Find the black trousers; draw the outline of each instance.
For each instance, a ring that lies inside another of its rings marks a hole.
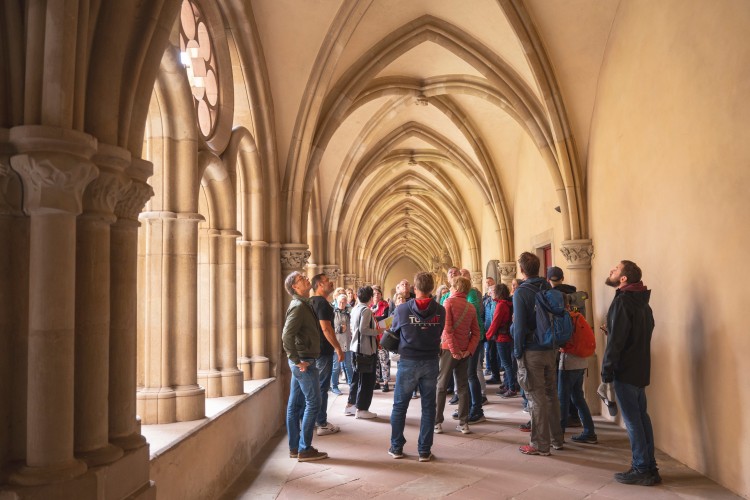
[[[369,410],[372,401],[374,388],[376,379],[376,374],[374,371],[371,373],[361,373],[355,369],[354,371],[352,383],[350,385],[350,392],[348,398],[348,405],[356,405],[357,410]]]

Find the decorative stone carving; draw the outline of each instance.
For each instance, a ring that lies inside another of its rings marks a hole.
[[[348,288],[352,288],[355,286],[355,282],[356,276],[355,274],[343,274],[344,284],[344,286]]]
[[[114,209],[115,215],[120,219],[127,219],[133,221],[138,221],[138,217],[147,202],[154,194],[153,188],[149,185],[142,182],[132,182],[121,196]]]
[[[86,215],[93,216],[99,215],[114,220],[113,214],[117,203],[126,194],[131,182],[123,173],[129,165],[131,160],[130,152],[122,148],[100,143],[98,152],[92,159],[99,169],[100,175],[96,180],[89,184],[84,193],[83,203]]]
[[[302,246],[305,248],[282,248],[280,251],[281,265],[282,269],[302,269],[307,264],[308,260],[311,255],[310,251],[306,249],[306,246]]]
[[[31,213],[42,210],[47,211],[51,210],[71,213],[76,215],[82,213],[82,199],[83,191],[88,184],[98,176],[98,171],[93,163],[82,158],[62,153],[37,152],[33,153],[15,155],[11,159],[12,168],[21,176],[24,188],[24,212]]]
[[[340,267],[333,265],[328,266],[323,266],[323,271],[329,279],[331,281],[337,281],[341,273]]]
[[[571,240],[563,241],[560,250],[568,263],[568,269],[579,269],[583,268],[587,269],[591,269],[591,262],[594,252],[592,241],[588,239],[583,240]]]
[[[507,262],[503,263],[498,261],[496,265],[499,274],[500,274],[502,282],[508,284],[516,277],[517,273],[516,262]]]
[[[8,187],[12,177],[13,173],[10,167],[9,158],[3,155],[0,150],[0,215],[11,215],[15,213],[12,206],[9,202],[8,197]]]

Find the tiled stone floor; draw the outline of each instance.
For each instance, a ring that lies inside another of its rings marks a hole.
[[[567,431],[565,448],[547,457],[521,455],[517,446],[528,443],[528,434],[516,430],[529,417],[521,411],[521,398],[504,400],[494,394],[497,386],[488,386],[489,405],[485,406],[487,422],[470,426],[473,434],[463,435],[455,430],[450,414],[457,407],[446,405],[445,433],[435,436],[433,448],[434,462],[422,463],[417,462],[416,441],[420,415],[420,400],[412,400],[407,417],[405,457],[396,461],[388,455],[392,394],[376,390],[371,410],[379,414],[375,420],[357,420],[343,415],[347,388],[342,384],[343,396],[329,395],[329,421],[341,426],[341,433],[313,438],[313,446],[329,454],[329,459],[315,462],[301,463],[289,458],[286,434],[279,433],[271,439],[254,465],[247,469],[225,493],[223,499],[357,499],[362,498],[403,499],[448,497],[459,499],[603,499],[646,498],[717,499],[740,498],[711,480],[657,450],[657,460],[663,480],[663,485],[651,487],[629,486],[616,483],[611,475],[629,468],[630,452],[628,440],[623,429],[595,416],[599,444],[589,445],[573,443],[569,438],[577,429]]]

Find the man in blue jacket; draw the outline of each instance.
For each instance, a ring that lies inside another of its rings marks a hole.
[[[394,391],[394,401],[391,417],[391,445],[388,453],[394,458],[403,458],[403,447],[406,442],[404,431],[406,415],[414,391],[417,387],[421,395],[422,414],[418,442],[419,462],[428,462],[432,459],[431,448],[433,442],[436,413],[436,388],[439,371],[440,340],[445,322],[445,309],[429,296],[435,286],[431,273],[421,272],[414,277],[414,282],[416,298],[400,305],[396,308],[391,330],[400,336],[398,369]]]
[[[650,343],[655,322],[649,303],[651,291],[646,288],[641,280],[642,270],[632,261],[623,260],[612,269],[605,283],[617,289],[607,315],[607,344],[602,364],[602,384],[599,389],[599,394],[607,394],[608,385],[613,382],[614,390],[631,445],[632,455],[631,467],[628,471],[614,474],[615,478],[620,483],[650,486],[661,482],[654,454],[654,439],[651,421],[648,414],[645,388],[650,382]]]
[[[557,392],[557,370],[556,351],[551,347],[543,347],[535,341],[536,322],[535,307],[535,296],[538,291],[550,289],[546,280],[539,276],[540,260],[535,254],[525,252],[520,255],[518,262],[520,270],[526,281],[513,294],[514,321],[512,325],[512,335],[514,342],[514,356],[518,362],[518,382],[528,395],[531,420],[531,429],[530,444],[518,448],[523,454],[550,456],[550,445],[557,450],[562,449],[564,440],[560,420],[560,408]]]

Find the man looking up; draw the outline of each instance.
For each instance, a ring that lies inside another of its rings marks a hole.
[[[550,443],[554,449],[562,449],[564,440],[560,421],[560,408],[557,392],[557,374],[556,351],[551,347],[543,347],[536,342],[534,334],[536,330],[535,299],[537,291],[550,289],[549,285],[544,278],[539,277],[540,259],[530,252],[522,252],[518,261],[520,271],[525,280],[513,295],[513,305],[514,321],[512,325],[512,336],[514,340],[514,356],[518,361],[518,381],[528,396],[531,418],[531,427],[530,444],[518,448],[524,454],[549,456]]]
[[[341,428],[327,421],[327,408],[328,392],[330,388],[334,351],[340,363],[344,358],[344,354],[336,337],[333,327],[335,316],[334,310],[330,303],[329,298],[334,286],[326,274],[321,273],[313,276],[312,281],[313,296],[310,301],[319,321],[323,334],[320,338],[320,356],[316,362],[319,373],[320,381],[321,404],[317,414],[316,423],[317,435],[321,436],[338,432]]]
[[[605,283],[617,289],[607,314],[607,343],[602,364],[602,384],[599,389],[599,394],[606,394],[607,384],[614,382],[614,390],[631,445],[632,455],[631,467],[628,471],[614,474],[615,480],[621,483],[650,486],[661,482],[654,454],[654,439],[651,421],[648,414],[645,388],[650,382],[650,344],[655,322],[649,302],[651,292],[643,285],[641,269],[631,261],[623,260],[612,269]]]
[[[307,298],[311,285],[306,275],[296,271],[288,275],[284,284],[286,290],[292,298],[291,302],[286,312],[285,322],[282,333],[282,343],[292,373],[286,420],[291,458],[297,458],[300,462],[326,459],[328,455],[312,447],[313,432],[315,421],[321,401],[319,374],[316,361],[320,354],[320,339],[322,335],[319,322]]]
[[[428,462],[432,459],[431,448],[433,443],[436,412],[436,388],[439,369],[440,339],[445,323],[445,309],[430,297],[434,285],[432,274],[425,272],[419,272],[414,279],[416,297],[397,307],[391,329],[395,333],[400,336],[399,352],[400,356],[394,391],[394,401],[391,416],[391,445],[388,452],[393,458],[402,458],[405,443],[404,430],[407,410],[414,390],[418,388],[421,395],[421,421],[417,446],[420,462]]]

